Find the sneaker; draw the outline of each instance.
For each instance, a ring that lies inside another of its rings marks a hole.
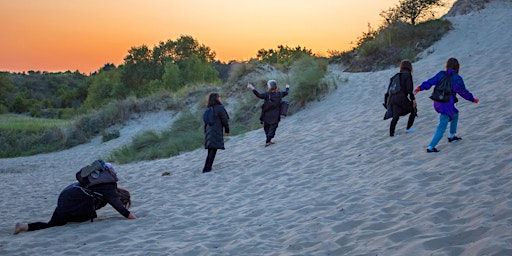
[[[416,129],[412,127],[408,129],[406,129],[406,133],[411,133],[415,132]]]
[[[429,153],[436,153],[440,151],[438,149],[434,147],[435,148],[429,149],[431,148],[427,148],[426,152]]]
[[[454,141],[462,140],[462,138],[460,137],[455,136],[451,138],[448,138],[448,142],[450,143]]]

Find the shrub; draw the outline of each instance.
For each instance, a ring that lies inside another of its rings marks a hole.
[[[101,136],[102,134],[102,142],[106,142],[120,137],[120,131],[116,129],[112,129],[114,130],[106,130],[102,131]]]
[[[159,133],[152,131],[145,132],[137,136],[133,139],[132,143],[120,149],[113,152],[108,158],[110,161],[114,161],[120,163],[127,163],[135,161],[148,160],[173,156],[183,152],[196,149],[202,145],[204,139],[202,122],[200,113],[185,112],[181,114],[173,124],[170,130]]]
[[[317,59],[310,56],[306,56],[292,64],[290,69],[291,83],[293,87],[291,91],[291,103],[290,110],[292,113],[305,106],[307,103],[317,99],[321,96],[328,92],[329,88],[328,84],[322,81],[322,79],[325,75],[327,70],[327,65],[326,61]]]
[[[336,55],[331,55],[331,60],[337,60],[349,67],[345,71],[354,72],[365,72],[384,69],[397,64],[404,59],[416,60],[418,54],[429,47],[441,38],[447,32],[451,29],[451,23],[447,20],[439,19],[437,20],[431,20],[415,25],[400,22],[396,22],[381,28],[373,33],[368,32],[364,34],[356,48],[350,51]]]

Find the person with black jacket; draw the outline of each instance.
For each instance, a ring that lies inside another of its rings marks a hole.
[[[125,189],[117,186],[117,183],[104,183],[91,186],[87,188],[82,187],[78,182],[68,186],[60,193],[57,205],[49,222],[21,223],[16,223],[14,234],[27,231],[33,231],[52,227],[65,225],[69,222],[80,222],[91,221],[98,216],[95,211],[109,204],[123,216],[129,219],[136,219],[136,216],[128,210],[131,205],[130,193]]]
[[[208,109],[206,110],[205,115],[211,115],[212,123],[205,122],[204,126],[205,138],[205,147],[208,151],[208,153],[202,173],[210,172],[218,149],[225,150],[224,143],[224,132],[227,136],[229,133],[229,116],[227,112],[221,102],[221,96],[217,93],[211,93],[209,96],[207,105]]]
[[[286,85],[286,91],[279,91],[276,80],[268,80],[267,85],[268,91],[264,93],[259,93],[252,84],[249,83],[247,87],[259,98],[264,100],[264,104],[262,106],[262,112],[260,118],[261,123],[263,124],[266,137],[266,142],[265,147],[275,144],[272,140],[274,137],[280,121],[281,119],[281,106],[282,98],[288,95],[289,91],[289,85]]]
[[[396,74],[399,78],[400,91],[394,94],[390,94],[389,91],[385,94],[384,105],[388,110],[385,115],[384,120],[392,117],[389,131],[392,138],[395,133],[395,128],[400,117],[409,114],[406,132],[413,132],[414,130],[413,126],[415,118],[417,115],[417,107],[413,90],[412,65],[409,60],[403,60],[400,65],[400,72]],[[390,87],[393,82],[393,77],[390,82]]]

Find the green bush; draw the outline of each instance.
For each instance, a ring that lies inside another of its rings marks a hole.
[[[106,142],[120,137],[120,131],[116,129],[112,130],[106,130],[102,131],[101,136],[102,134],[102,142]]]
[[[322,81],[327,71],[327,61],[308,56],[306,56],[292,64],[290,69],[291,83],[293,87],[291,91],[291,103],[290,110],[292,113],[305,106],[309,102],[313,101],[326,94],[329,90],[328,84]]]
[[[159,133],[152,131],[145,132],[138,135],[133,139],[132,143],[114,152],[107,158],[111,161],[119,163],[127,163],[137,161],[159,159],[177,155],[182,152],[193,150],[199,148],[204,142],[203,126],[200,113],[185,112],[181,114],[173,124],[170,130]]]
[[[359,40],[357,46],[351,51],[340,53],[335,53],[331,55],[331,61],[344,63],[347,67],[346,71],[353,72],[366,72],[384,69],[397,64],[404,59],[416,60],[417,55],[432,45],[439,40],[451,29],[451,25],[450,21],[441,19],[431,20],[416,25],[400,22],[395,22],[382,27],[375,31],[370,28]]]

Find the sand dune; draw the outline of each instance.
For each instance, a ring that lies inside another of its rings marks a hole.
[[[339,72],[338,76],[350,79],[322,101],[312,104],[305,110],[283,121],[278,130],[277,145],[264,149],[264,136],[261,130],[230,138],[226,145],[227,149],[219,153],[212,173],[200,174],[206,152],[200,149],[171,158],[118,166],[121,181],[134,195],[134,212],[140,218],[133,221],[125,220],[110,208],[99,211],[100,219],[92,223],[76,224],[13,236],[11,232],[15,221],[36,221],[49,219],[60,190],[72,181],[76,166],[69,158],[81,157],[77,150],[74,156],[62,152],[24,158],[0,160],[0,190],[2,197],[0,212],[0,255],[170,255],[512,255],[512,71],[512,3],[497,1],[481,11],[451,18],[455,29],[426,52],[432,52],[413,65],[415,85],[432,76],[442,68],[447,58],[456,56],[461,62],[461,73],[469,89],[482,100],[479,105],[461,101],[458,106],[461,111],[459,126],[460,142],[448,144],[444,138],[438,147],[442,153],[426,154],[425,149],[437,124],[438,115],[433,111],[428,91],[418,95],[419,114],[415,133],[405,134],[405,120],[399,122],[396,138],[387,137],[389,121],[383,121],[382,96],[390,76],[397,70],[351,74]],[[160,176],[163,171],[169,171],[171,176]],[[62,166],[55,168],[55,161]]]

